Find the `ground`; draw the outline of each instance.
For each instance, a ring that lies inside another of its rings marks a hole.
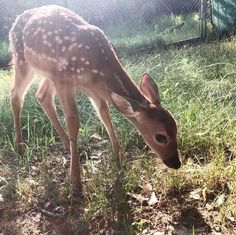
[[[163,188],[159,188],[152,184],[151,180],[145,171],[145,167],[139,171],[139,182],[132,192],[128,192],[123,188],[122,182],[126,176],[120,172],[112,173],[111,160],[106,155],[107,151],[98,150],[97,145],[106,149],[107,142],[101,140],[91,145],[89,153],[92,158],[85,160],[85,149],[81,156],[83,160],[84,184],[84,198],[72,194],[70,187],[68,176],[69,161],[68,154],[62,149],[61,145],[52,145],[49,152],[34,151],[34,157],[27,163],[18,164],[13,152],[6,152],[1,163],[1,176],[0,180],[1,190],[5,196],[0,208],[0,217],[1,225],[0,230],[4,235],[11,234],[234,234],[236,223],[234,218],[228,214],[223,221],[220,211],[220,207],[224,203],[225,197],[216,199],[214,195],[204,193],[204,188],[193,189],[184,188],[180,191],[173,188],[167,191]],[[96,198],[89,182],[94,180],[94,172],[107,170],[103,174],[111,176],[106,185],[104,178],[99,186],[104,192],[107,208],[92,209],[93,213],[89,212],[89,207],[97,201],[90,202]],[[157,174],[175,173],[164,166],[160,160],[149,154],[148,158],[155,166]],[[135,168],[143,164],[144,158],[133,158],[124,163],[122,167],[129,168]],[[185,170],[185,175],[190,170],[201,170],[198,165],[192,164],[191,169]]]

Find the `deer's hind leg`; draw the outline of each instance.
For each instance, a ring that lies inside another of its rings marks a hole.
[[[54,104],[55,92],[55,88],[52,81],[48,79],[44,79],[40,86],[39,87],[36,95],[38,100],[38,101],[50,120],[54,126],[58,135],[59,135],[65,149],[69,151],[70,150],[70,146],[68,137],[61,125],[56,113],[56,109]]]
[[[26,62],[18,61],[17,60],[14,66],[14,84],[12,89],[11,92],[10,98],[11,106],[13,114],[14,128],[15,126],[16,141],[17,149],[19,154],[23,154],[24,150],[24,142],[21,129],[21,125],[20,120],[22,108],[24,101],[24,96],[28,87],[29,87],[33,77],[34,73],[32,69]]]

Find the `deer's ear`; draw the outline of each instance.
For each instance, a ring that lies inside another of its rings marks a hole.
[[[142,107],[135,101],[126,97],[123,97],[115,93],[112,93],[111,95],[112,101],[116,108],[122,113],[126,116],[129,117],[136,118],[140,115],[140,111]]]
[[[158,87],[154,80],[151,77],[151,76],[146,73],[145,73],[142,78],[140,85],[140,89],[147,99],[149,99],[151,102],[152,103],[156,105],[161,105],[160,98]]]

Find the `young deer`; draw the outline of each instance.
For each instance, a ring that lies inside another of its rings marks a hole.
[[[178,157],[176,136],[177,132],[176,122],[169,112],[161,106],[157,85],[147,73],[143,75],[139,89],[123,69],[110,43],[102,31],[98,28],[89,24],[70,10],[57,6],[45,6],[25,11],[22,15],[18,16],[10,32],[10,42],[13,55],[15,83],[11,93],[11,103],[16,133],[16,142],[19,152],[23,152],[23,140],[21,131],[20,118],[25,92],[35,73],[41,74],[44,78],[37,92],[38,101],[53,124],[65,148],[69,150],[71,155],[70,174],[73,188],[82,191],[80,167],[77,149],[77,141],[79,126],[79,116],[77,110],[75,97],[77,90],[87,95],[95,108],[106,129],[113,146],[116,157],[120,157],[120,145],[114,132],[108,110],[108,103],[113,104],[138,130],[147,144],[163,161],[169,167],[178,169],[181,164]],[[69,138],[63,129],[57,117],[54,102],[55,95],[57,96],[62,107],[68,132]]]

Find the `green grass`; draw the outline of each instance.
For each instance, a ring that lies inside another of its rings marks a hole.
[[[6,41],[0,41],[0,68],[5,67],[7,67],[9,63],[10,60],[9,45]]]
[[[160,49],[164,45],[190,39],[195,38],[199,36],[199,27],[200,21],[198,12],[193,14],[183,15],[170,15],[155,17],[150,24],[144,24],[141,20],[139,21],[136,19],[128,23],[124,22],[118,26],[114,27],[111,31],[105,30],[112,42],[119,52],[133,51],[149,47]],[[129,26],[132,25],[132,27]]]
[[[145,229],[163,231],[163,224],[168,223],[161,217],[166,217],[168,221],[178,222],[187,227],[192,234],[197,234],[198,224],[193,221],[189,221],[189,215],[185,217],[184,209],[193,209],[198,211],[214,232],[218,229],[225,234],[233,234],[236,225],[232,218],[236,219],[236,128],[236,60],[235,54],[236,37],[228,41],[178,49],[173,48],[166,51],[121,58],[122,63],[130,75],[138,84],[141,74],[148,71],[159,85],[163,105],[172,112],[178,122],[178,141],[183,167],[177,171],[165,169],[158,159],[148,152],[142,139],[130,124],[116,110],[112,109],[113,122],[123,146],[123,153],[127,152],[131,161],[125,162],[118,167],[114,164],[112,150],[109,143],[101,141],[95,142],[91,140],[91,135],[98,133],[103,139],[108,140],[107,134],[96,116],[86,97],[78,96],[78,103],[81,119],[81,126],[79,140],[79,147],[81,155],[85,161],[83,165],[83,173],[86,180],[84,184],[86,193],[84,211],[83,224],[95,233],[99,231],[119,231],[119,234],[140,234]],[[26,98],[22,119],[23,133],[28,146],[23,164],[20,160],[14,163],[14,169],[18,169],[18,175],[10,175],[12,167],[6,159],[14,159],[14,136],[9,103],[9,94],[11,79],[11,73],[7,71],[0,71],[0,124],[1,128],[0,137],[0,169],[11,183],[10,195],[7,199],[7,203],[17,202],[19,216],[29,212],[35,205],[43,205],[49,200],[51,204],[67,210],[67,220],[75,227],[75,221],[79,216],[76,210],[77,205],[71,194],[67,174],[68,167],[62,170],[63,151],[55,147],[59,140],[54,130],[34,98],[36,86],[31,89]],[[147,207],[126,195],[136,194],[148,197],[153,190],[156,194],[159,201],[157,207]],[[197,189],[199,190],[199,200],[194,200],[189,198],[190,193]],[[101,156],[100,160],[96,162],[89,157],[94,155]],[[6,227],[10,225],[10,218],[6,212]],[[36,186],[28,184],[31,177],[36,182]],[[225,199],[218,207],[219,199],[223,194]],[[63,117],[59,109],[60,119],[63,123]],[[52,182],[57,182],[56,188]]]

